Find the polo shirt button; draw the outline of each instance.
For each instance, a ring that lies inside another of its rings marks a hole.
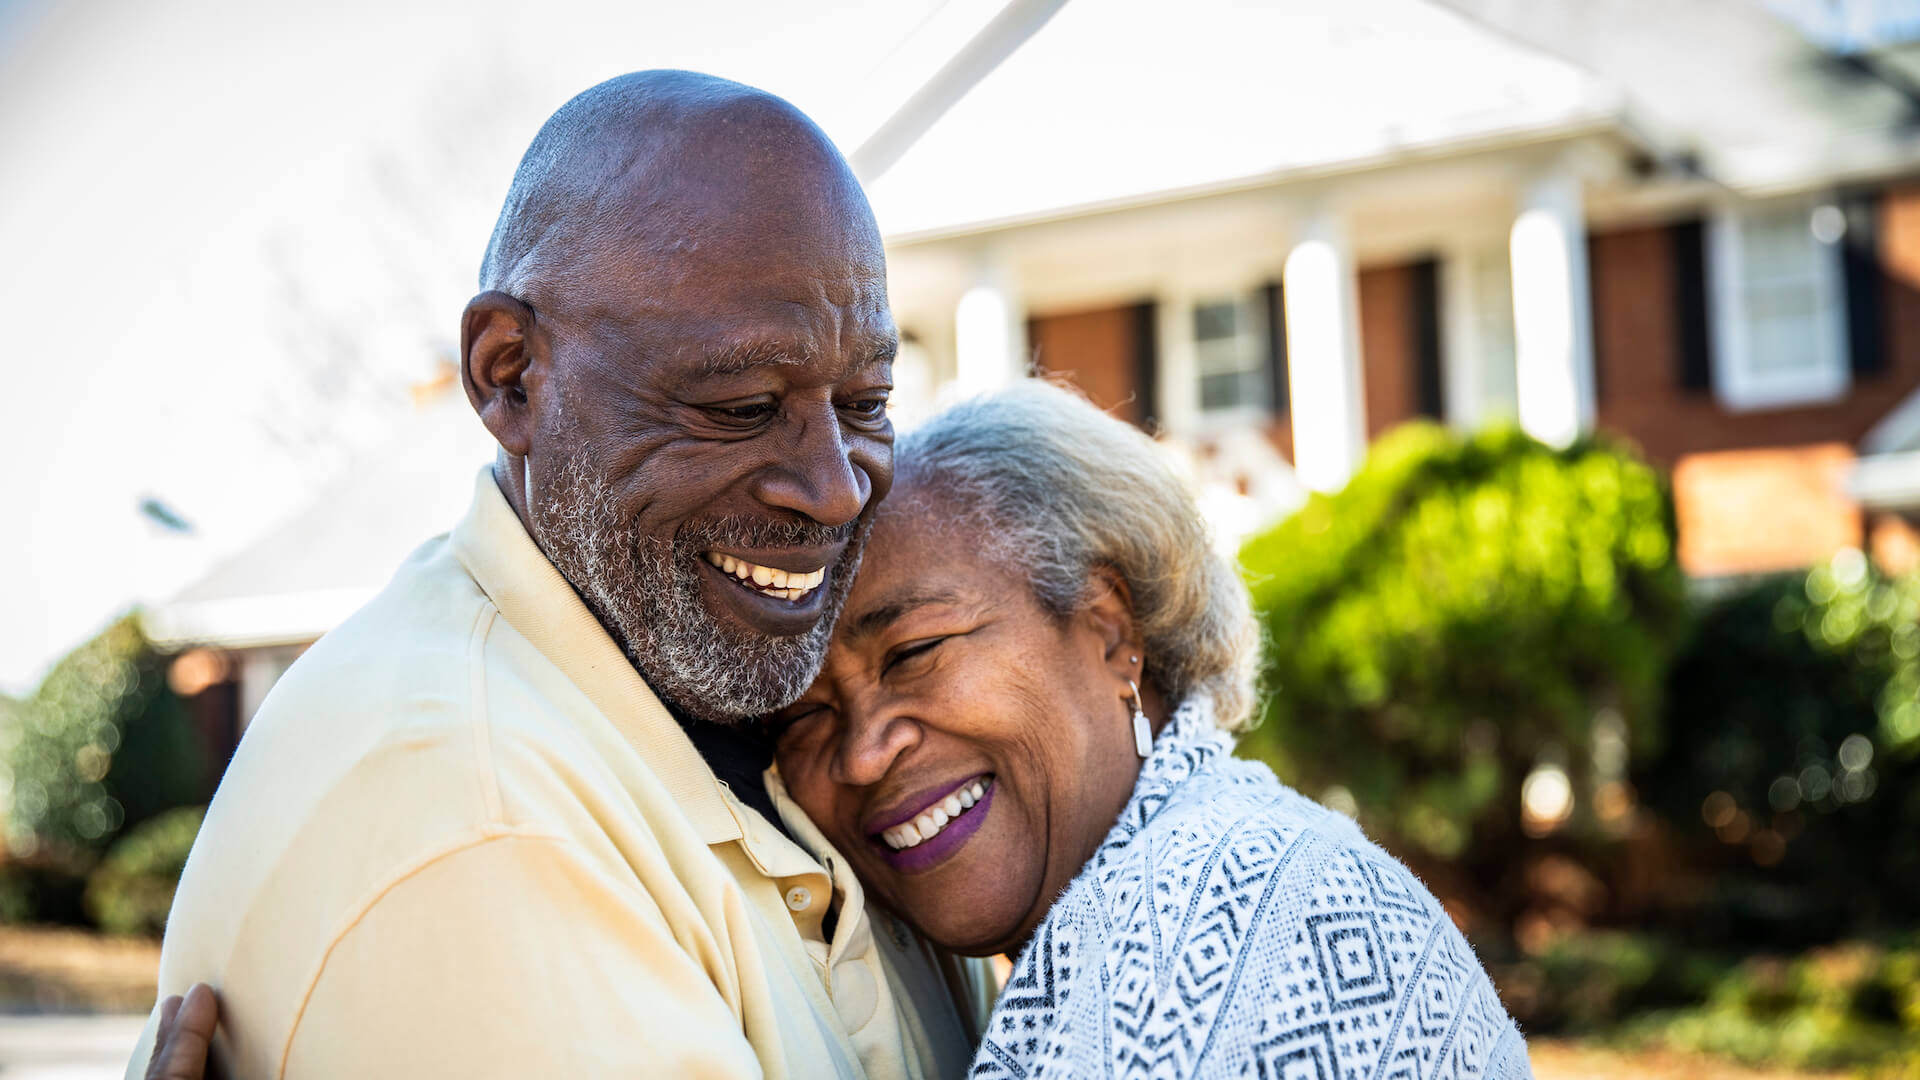
[[[785,893],[785,902],[789,909],[795,912],[802,912],[808,909],[812,903],[811,891],[804,886],[794,886]]]

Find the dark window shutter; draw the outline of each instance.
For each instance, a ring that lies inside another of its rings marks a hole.
[[[1135,413],[1139,427],[1150,432],[1157,430],[1157,305],[1150,301],[1135,305],[1133,309],[1133,366]]]
[[[1444,402],[1440,310],[1439,265],[1437,260],[1429,259],[1411,265],[1408,269],[1411,278],[1409,324],[1412,336],[1415,383],[1419,415],[1436,420],[1444,418]]]
[[[1712,391],[1711,346],[1705,228],[1704,221],[1696,219],[1674,225],[1669,229],[1672,259],[1671,273],[1678,383],[1686,391],[1705,393]]]
[[[1596,408],[1604,402],[1608,376],[1607,370],[1610,357],[1605,310],[1606,297],[1601,269],[1606,250],[1605,241],[1601,234],[1586,232],[1585,237],[1589,320],[1588,331],[1591,356],[1591,369],[1593,401]]]
[[[1275,416],[1285,415],[1290,409],[1290,389],[1285,310],[1283,286],[1276,281],[1263,287],[1261,291],[1266,308],[1269,352],[1269,375],[1271,406]]]
[[[1883,373],[1888,366],[1883,327],[1884,298],[1886,277],[1878,256],[1879,204],[1875,195],[1857,195],[1842,200],[1841,208],[1846,220],[1841,251],[1851,374],[1857,379]]]

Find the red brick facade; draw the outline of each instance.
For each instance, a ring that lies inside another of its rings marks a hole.
[[[1839,483],[1856,445],[1883,417],[1920,388],[1920,186],[1886,191],[1879,202],[1878,254],[1886,277],[1883,299],[1884,370],[1856,379],[1845,398],[1831,404],[1735,413],[1724,409],[1709,392],[1681,387],[1671,229],[1654,227],[1595,234],[1589,238],[1599,426],[1635,441],[1652,460],[1674,468],[1683,565],[1693,574],[1755,572],[1810,564],[1863,541],[1865,528],[1859,509],[1840,494]]]
[[[1832,404],[1736,413],[1723,408],[1710,391],[1683,386],[1673,229],[1663,225],[1600,232],[1588,237],[1599,427],[1634,441],[1653,462],[1674,469],[1684,564],[1695,575],[1749,572],[1803,565],[1827,557],[1837,546],[1862,544],[1870,527],[1876,540],[1894,530],[1867,521],[1839,491],[1839,478],[1860,439],[1901,402],[1920,389],[1920,183],[1884,191],[1879,200],[1878,252],[1886,277],[1882,307],[1884,367],[1856,379],[1845,398]],[[1421,412],[1414,307],[1415,276],[1411,264],[1363,268],[1356,277],[1368,436],[1374,438]],[[1142,418],[1134,386],[1145,360],[1133,306],[1034,318],[1029,328],[1038,363],[1047,371],[1068,372],[1094,401],[1133,421]],[[1269,436],[1291,460],[1291,428],[1284,413],[1270,422]],[[1910,528],[1896,538],[1913,547]]]
[[[1879,251],[1888,276],[1884,310],[1886,370],[1856,382],[1843,400],[1827,405],[1737,413],[1724,410],[1708,392],[1688,392],[1679,386],[1670,229],[1659,227],[1596,234],[1589,238],[1599,426],[1634,439],[1651,459],[1671,466],[1690,453],[1835,442],[1855,444],[1900,402],[1920,388],[1920,187],[1888,194],[1883,200]]]
[[[1030,319],[1028,326],[1029,344],[1037,370],[1068,377],[1094,403],[1133,423],[1142,423],[1141,402],[1136,386],[1138,335],[1135,307],[1123,306]]]
[[[1408,266],[1362,268],[1357,275],[1357,294],[1367,432],[1369,441],[1419,415],[1414,334],[1409,314],[1413,306],[1413,276]]]

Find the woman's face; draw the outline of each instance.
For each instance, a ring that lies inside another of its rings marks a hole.
[[[1086,611],[1059,619],[1040,606],[1019,570],[986,557],[971,525],[941,512],[945,499],[924,491],[899,493],[883,505],[820,677],[800,700],[771,719],[780,775],[799,804],[849,860],[872,894],[942,946],[977,956],[1007,951],[1024,942],[1053,900],[1099,845],[1126,802],[1140,765],[1132,744],[1127,678],[1138,679],[1139,646],[1124,591],[1100,576]]]

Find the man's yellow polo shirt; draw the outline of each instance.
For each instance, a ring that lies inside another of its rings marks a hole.
[[[165,939],[159,979],[163,996],[206,980],[222,993],[223,1050],[238,1077],[861,1076],[875,1078],[960,1076],[979,1022],[977,969],[937,955],[884,912],[870,911],[844,861],[776,788],[782,817],[810,854],[733,796],[530,537],[485,470],[465,520],[415,553],[375,600],[309,650],[272,691],[237,750],[184,872]],[[153,1023],[128,1072],[143,1074]],[[830,938],[822,918],[837,903]]]

